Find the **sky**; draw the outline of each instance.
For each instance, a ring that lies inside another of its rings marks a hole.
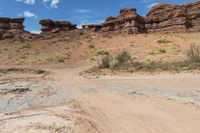
[[[160,2],[165,2],[173,4],[181,4],[189,2],[193,2],[196,0],[0,0],[0,17],[9,17],[13,18],[20,17],[25,17],[26,19],[24,23],[25,29],[31,32],[36,33],[40,32],[41,27],[39,24],[39,20],[44,19],[62,20],[66,20],[70,21],[75,24],[79,27],[84,24],[96,24],[104,22],[108,16],[115,16],[119,15],[119,10],[122,8],[137,8],[137,12],[142,16],[145,16],[152,6]]]

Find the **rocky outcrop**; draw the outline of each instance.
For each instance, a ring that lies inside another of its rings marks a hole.
[[[187,14],[186,15],[187,21],[188,31],[193,31],[191,32],[196,31],[200,31],[200,1],[195,2],[197,3],[190,3],[185,5],[183,5],[187,7],[186,10]]]
[[[179,6],[177,5],[171,5],[166,3],[162,3],[158,4],[153,7],[152,8],[147,15],[145,26],[147,30],[148,33],[163,32],[179,32],[196,31],[200,31],[200,2],[198,1],[194,3],[191,3]]]
[[[120,15],[116,17],[114,17],[112,16],[107,18],[105,22],[99,25],[84,25],[83,28],[84,30],[88,30],[98,32],[112,32],[121,33],[136,34],[144,31],[145,29],[144,25],[144,21],[143,17],[139,16],[137,13],[135,8],[131,8],[133,9],[124,9],[120,10]]]
[[[145,26],[147,30],[148,33],[161,32],[183,32],[187,30],[187,28],[186,7],[184,6],[180,6],[172,5],[165,3],[161,3],[152,7],[152,8],[147,15],[147,17],[145,20]]]
[[[84,36],[84,35],[88,36],[93,34],[98,33],[105,35],[110,34],[110,35],[117,34],[128,34],[151,33],[160,33],[183,32],[195,32],[200,31],[200,1],[197,1],[193,3],[189,3],[182,5],[173,5],[165,3],[161,3],[154,6],[151,9],[147,14],[145,18],[137,14],[137,10],[134,8],[129,9],[125,8],[120,10],[119,16],[111,16],[106,19],[104,23],[100,24],[88,25],[81,26],[84,28],[82,29],[77,29],[75,25],[68,21],[55,21],[48,19],[44,19],[39,22],[42,26],[41,33],[38,37],[45,39],[54,37],[59,36],[67,36],[72,38],[76,38],[80,36],[80,35]],[[4,39],[13,38],[16,36],[23,38],[35,38],[36,36],[25,31],[24,32],[24,27],[23,23],[25,18],[4,18],[0,17],[0,39]]]
[[[136,9],[132,8],[133,9],[123,9],[120,11],[120,15],[116,17],[108,17],[104,23],[99,25],[87,25],[83,26],[83,29],[98,32],[103,32],[105,33],[110,32],[127,33],[131,34],[144,33],[155,33],[162,32],[160,33],[177,32],[199,31],[200,31],[200,1],[196,1],[198,2],[177,6],[179,5],[173,5],[165,3],[161,3],[154,6],[152,8],[148,13],[146,17],[142,17],[137,14]]]
[[[1,17],[0,20],[0,39],[11,39],[16,37],[17,36],[21,36],[19,37],[24,38],[28,37],[29,38],[28,36],[31,35],[31,34],[25,31],[24,28],[23,21],[24,23],[25,18],[9,18]]]
[[[42,32],[50,32],[55,33],[61,31],[69,31],[77,29],[76,27],[77,26],[68,21],[55,21],[48,19],[44,19],[39,22],[42,26]]]

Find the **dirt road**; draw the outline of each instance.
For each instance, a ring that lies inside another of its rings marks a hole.
[[[1,98],[0,107],[6,103],[6,100],[15,99],[15,106],[10,106],[11,104],[3,108],[9,108],[9,113],[6,109],[1,111],[0,120],[0,128],[1,132],[48,132],[91,133],[170,133],[200,133],[200,110],[199,106],[200,102],[200,74],[177,74],[173,75],[169,74],[151,75],[143,75],[115,76],[102,76],[88,77],[80,76],[79,73],[90,66],[81,65],[78,67],[46,68],[51,74],[40,79],[43,87],[30,87],[30,91],[19,95],[9,93],[7,97]],[[0,91],[3,86],[5,90],[5,84],[0,84]],[[43,86],[48,82],[48,87]],[[33,98],[26,98],[30,96]]]

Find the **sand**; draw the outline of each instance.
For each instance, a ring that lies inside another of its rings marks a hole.
[[[173,74],[145,75],[137,74],[126,76],[121,75],[115,76],[102,76],[94,77],[80,76],[79,73],[84,70],[92,66],[82,64],[78,65],[74,66],[44,68],[52,73],[45,77],[40,78],[41,81],[46,82],[56,83],[56,89],[53,89],[50,95],[44,92],[43,88],[40,88],[40,94],[42,93],[45,100],[40,102],[39,104],[22,107],[17,104],[19,110],[11,110],[10,113],[2,111],[0,115],[0,131],[8,133],[18,132],[22,133],[31,132],[42,132],[47,133],[51,132],[78,133],[156,133],[200,133],[200,110],[199,106],[200,102],[200,74],[185,74],[187,73]],[[40,97],[35,97],[38,99],[32,99],[32,101],[39,101]],[[23,79],[23,75],[20,75],[20,79]],[[3,102],[4,98],[1,98],[1,102]],[[57,101],[55,102],[46,102],[47,101]],[[26,93],[23,94],[26,98]]]

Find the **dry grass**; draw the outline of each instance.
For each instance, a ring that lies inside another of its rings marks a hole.
[[[88,44],[87,49],[82,52],[80,56],[80,59],[99,61],[101,57],[106,55],[109,53],[114,57],[122,50],[128,51],[133,59],[138,62],[144,62],[148,61],[155,62],[180,62],[185,60],[188,58],[186,54],[187,50],[192,43],[200,44],[199,37],[200,33],[186,33],[182,34],[180,33],[178,34],[163,34],[141,35],[119,36],[114,36],[110,38],[103,37],[98,35],[93,37],[85,38],[79,38],[72,40],[69,38],[63,37],[59,37],[50,39],[42,40],[37,40],[30,42],[26,42],[23,40],[20,41],[20,38],[16,40],[12,40],[0,41],[0,60],[1,64],[19,64],[21,65],[26,64],[59,63],[67,63],[71,58],[72,53],[76,53],[76,50],[82,46],[80,42],[84,42]]]

